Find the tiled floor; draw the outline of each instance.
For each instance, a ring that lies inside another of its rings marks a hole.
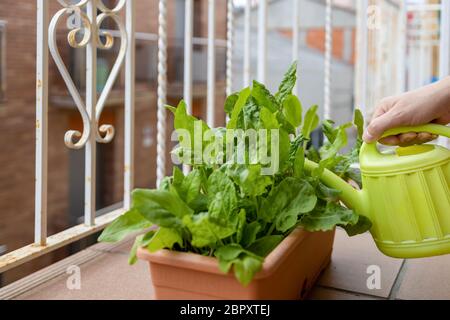
[[[377,250],[369,234],[348,238],[344,231],[338,230],[335,241],[332,263],[319,280],[308,298],[313,299],[450,299],[450,256],[405,261],[386,257]],[[16,299],[152,299],[152,293],[148,267],[145,263],[139,262],[133,267],[127,266],[127,256],[133,240],[129,240],[113,249],[100,245],[87,249],[98,254],[95,258],[80,265],[82,285],[80,290],[68,290],[66,284],[70,276],[64,273],[21,295]],[[367,283],[371,284],[374,270],[380,274],[379,288],[369,289]]]

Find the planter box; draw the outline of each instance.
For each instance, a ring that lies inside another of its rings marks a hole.
[[[190,253],[175,252],[167,250],[151,253],[141,247],[138,251],[138,257],[149,262],[155,298],[171,300],[182,299],[190,300],[199,299],[234,299],[271,300],[282,299],[291,300],[304,298],[312,287],[323,269],[329,264],[334,238],[334,231],[312,233],[297,229],[281,242],[279,246],[267,256],[262,269],[247,287],[243,287],[235,278],[233,273],[225,274],[219,270],[217,259]]]

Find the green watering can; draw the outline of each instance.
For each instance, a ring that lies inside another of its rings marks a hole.
[[[344,204],[358,213],[367,217],[372,221],[372,227],[370,231],[380,251],[389,256],[400,258],[416,258],[446,254],[450,253],[450,150],[440,146],[428,144],[405,147],[398,147],[393,154],[379,152],[375,143],[371,144],[363,144],[360,154],[360,164],[363,186],[362,190],[357,190],[330,171],[326,170],[321,179],[328,186],[342,191],[341,199]],[[450,137],[450,128],[443,125],[429,124],[423,126],[399,128],[387,131],[382,137],[409,132],[425,132]],[[313,170],[318,164],[307,160],[304,167],[308,170]]]

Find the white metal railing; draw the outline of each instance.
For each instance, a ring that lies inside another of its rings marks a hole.
[[[166,123],[166,111],[165,107],[167,99],[167,0],[159,0],[158,33],[159,40],[158,45],[158,102],[157,109],[158,107],[157,120],[157,184],[158,186],[166,174],[165,170],[166,160],[166,133],[165,129]]]
[[[266,83],[267,63],[267,10],[268,0],[259,0],[258,21],[258,73],[257,77],[259,82]]]
[[[332,34],[332,0],[326,0],[325,25],[325,55],[324,78],[324,119],[332,119],[331,110],[331,100],[330,102],[331,94],[331,70],[332,48],[333,43]]]
[[[362,108],[367,118],[369,118],[376,104],[383,96],[397,94],[424,85],[431,80],[425,66],[427,60],[432,58],[431,46],[439,49],[439,78],[450,75],[450,0],[442,0],[440,4],[409,4],[403,1],[397,1],[397,4],[389,1],[381,1],[363,0],[358,2],[357,47],[355,92],[356,104]],[[415,29],[411,29],[411,25],[407,21],[409,12],[423,20],[428,13],[435,22],[440,18],[440,25],[438,30],[431,30],[423,27],[420,20]],[[398,19],[396,24],[384,24],[382,19],[389,18],[389,10],[396,12]],[[384,80],[383,75],[392,64],[392,70],[396,70],[396,76]],[[377,56],[373,57],[373,53],[369,54],[374,45],[377,49]],[[384,86],[376,85],[385,82]],[[389,55],[385,54],[386,49]],[[393,50],[396,54],[392,55]]]
[[[75,4],[60,0],[61,9],[49,20],[49,12],[50,0],[37,0],[37,57],[36,102],[36,172],[35,203],[35,243],[12,252],[0,257],[0,273],[100,230],[108,223],[124,212],[130,205],[131,190],[133,189],[134,105],[135,60],[134,31],[135,18],[134,13],[135,0],[120,0],[113,9],[106,7],[101,0],[81,0]],[[47,181],[48,165],[47,161],[48,143],[48,79],[49,51],[83,120],[83,131],[69,130],[63,138],[67,147],[73,149],[85,148],[85,195],[84,224],[71,228],[52,236],[47,236]],[[125,62],[125,137],[124,194],[123,199],[124,207],[99,217],[95,217],[96,157],[96,143],[108,143],[114,138],[114,128],[110,125],[99,125],[99,120],[105,103],[121,68]],[[86,98],[84,102],[62,59],[57,46],[56,31],[59,20],[74,14],[80,17],[81,25],[68,32],[68,44],[73,48],[86,50],[87,63],[86,74]],[[100,29],[102,22],[108,18],[114,21],[120,33],[121,46],[117,58],[102,92],[97,100],[96,74],[97,58],[97,49],[108,50],[113,46],[114,38],[109,32]],[[120,16],[125,10],[125,22]],[[83,32],[82,40],[78,40],[78,35]]]

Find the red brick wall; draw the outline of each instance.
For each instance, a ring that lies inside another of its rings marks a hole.
[[[307,31],[306,40],[306,45],[311,48],[319,50],[323,52],[325,51],[325,30],[322,28],[312,28]],[[340,28],[334,28],[332,34],[333,39],[333,43],[332,54],[334,58],[339,59],[344,59],[344,47],[345,43],[344,34],[344,30]],[[353,49],[352,60],[351,62],[354,63],[355,32],[353,29],[352,34],[352,45],[351,43]]]

